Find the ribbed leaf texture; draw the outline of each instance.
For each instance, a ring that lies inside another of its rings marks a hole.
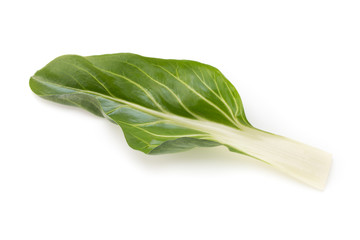
[[[231,151],[238,152],[270,164],[302,181],[318,188],[324,187],[331,162],[331,156],[325,152],[291,140],[253,128],[246,118],[240,96],[234,87],[223,75],[219,70],[211,66],[194,61],[184,60],[170,60],[150,58],[128,53],[113,54],[85,57],[74,55],[66,55],[57,58],[36,73],[30,80],[30,87],[37,95],[52,101],[83,108],[99,116],[105,117],[117,124],[122,128],[129,146],[148,154],[172,153],[186,150],[196,147],[209,147],[221,145],[227,146]]]

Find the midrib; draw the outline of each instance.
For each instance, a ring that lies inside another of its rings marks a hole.
[[[201,120],[197,120],[179,116],[171,113],[166,113],[157,111],[125,100],[108,96],[106,95],[85,90],[86,91],[80,91],[87,93],[99,96],[100,97],[127,105],[135,109],[149,114],[160,118],[169,120],[174,122],[182,126],[196,130],[200,130],[206,133],[212,133],[212,135],[225,134],[232,135],[236,132],[242,132],[242,129],[238,129],[227,126],[213,122],[209,121]],[[242,126],[243,129],[248,127]]]
[[[280,170],[296,178],[301,181],[321,190],[325,185],[331,162],[331,155],[321,150],[278,135],[268,133],[260,130],[245,126],[240,129],[237,129],[209,121],[195,120],[186,118],[172,114],[159,112],[124,100],[114,98],[106,96],[101,96],[127,105],[151,115],[170,120],[179,125],[189,128],[202,131],[209,134],[209,140],[213,140],[227,146],[230,146],[251,156],[257,159],[268,163]]]
[[[33,77],[34,80],[39,81],[45,84],[50,84],[71,90],[75,92],[60,94],[49,94],[52,95],[60,95],[75,94],[80,92],[96,96],[126,105],[140,111],[160,118],[169,120],[181,126],[192,129],[202,131],[210,135],[208,140],[213,140],[220,143],[234,148],[269,163],[275,167],[300,180],[308,184],[317,188],[322,189],[325,185],[331,164],[331,155],[321,150],[283,137],[261,131],[257,129],[241,125],[241,128],[235,128],[205,120],[198,120],[182,117],[168,112],[164,113],[121,99],[103,94],[86,90],[82,90],[64,86],[58,84],[40,80]]]
[[[182,126],[196,130],[200,130],[206,133],[212,133],[212,135],[224,134],[233,135],[234,132],[240,132],[244,129],[249,127],[243,126],[238,129],[213,122],[209,121],[201,120],[196,120],[180,116],[167,112],[166,113],[157,111],[122,99],[107,95],[92,91],[79,89],[61,85],[56,83],[45,81],[33,76],[32,79],[36,81],[40,82],[44,84],[54,85],[66,89],[72,90],[75,92],[61,94],[57,94],[41,95],[44,96],[49,96],[73,94],[82,93],[93,95],[126,105],[138,110],[160,118],[167,119],[177,123]]]

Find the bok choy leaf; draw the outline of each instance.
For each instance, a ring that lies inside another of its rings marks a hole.
[[[180,152],[196,147],[209,147],[223,145],[232,151],[263,161],[295,178],[316,188],[323,189],[327,179],[331,163],[331,155],[319,149],[276,135],[254,128],[246,118],[241,100],[237,91],[218,69],[208,65],[193,61],[183,60],[170,60],[150,58],[128,53],[83,57],[74,55],[65,55],[57,58],[36,73],[30,80],[30,87],[36,94],[46,99],[60,103],[83,108],[99,116],[105,117],[117,124],[122,128],[129,146],[148,154],[158,154]]]

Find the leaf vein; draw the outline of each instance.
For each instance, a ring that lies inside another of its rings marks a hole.
[[[146,72],[134,64],[128,62],[118,61],[127,64],[134,67],[144,74],[146,76],[151,80],[155,82],[169,91],[175,98],[179,103],[185,110],[186,111],[195,118],[197,119],[201,119],[202,117],[194,113],[189,109],[188,108],[176,94],[174,91],[164,84],[158,81],[152,77]]]
[[[236,126],[238,126],[238,123],[234,122],[234,120],[229,116],[215,104],[207,99],[194,89],[187,84],[182,80],[173,74],[165,68],[159,65],[153,65],[158,67],[161,69],[166,72],[177,80],[181,83],[196,95],[202,99],[210,105],[216,109],[232,123]]]
[[[64,61],[63,62],[65,63],[85,72],[88,74],[97,82],[107,91],[110,96],[115,97],[103,83],[92,74],[88,71],[87,70],[76,65],[75,64]]]

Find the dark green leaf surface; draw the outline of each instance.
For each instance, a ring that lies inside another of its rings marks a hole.
[[[53,101],[83,108],[99,116],[105,116],[122,127],[128,143],[133,148],[148,153],[165,153],[183,151],[198,146],[206,147],[219,145],[209,134],[187,124],[183,124],[179,121],[173,121],[173,116],[192,120],[213,122],[237,129],[244,125],[250,126],[245,117],[240,97],[233,85],[215,68],[195,61],[179,60],[167,60],[143,57],[135,54],[121,53],[117,54],[85,57],[73,55],[67,55],[57,58],[35,74],[30,80],[30,85],[33,91],[40,96]]]

